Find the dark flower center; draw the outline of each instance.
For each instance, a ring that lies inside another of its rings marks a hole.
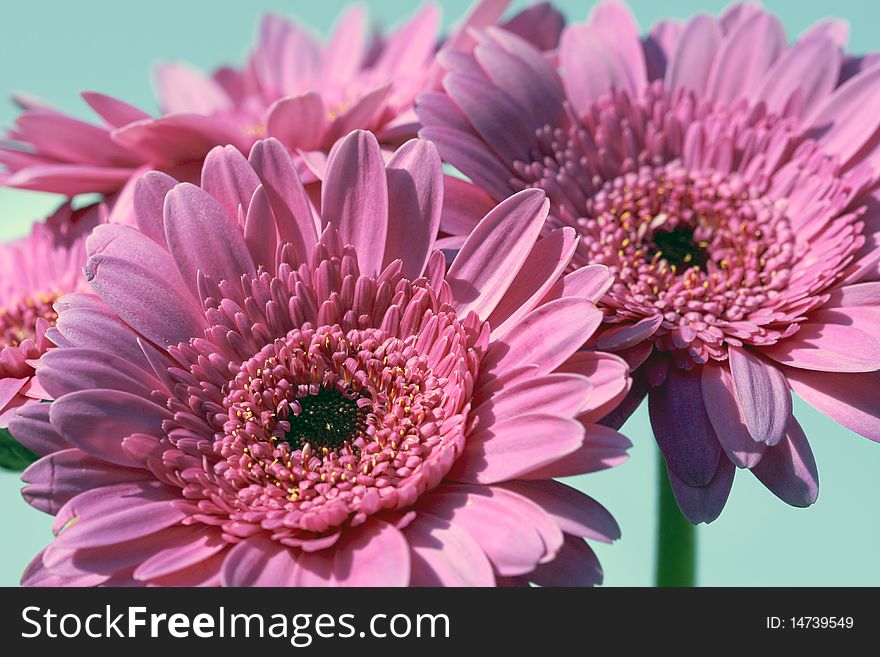
[[[650,255],[655,255],[678,268],[697,267],[701,269],[705,268],[708,256],[704,248],[694,240],[694,229],[685,226],[681,226],[665,231],[657,231],[652,238],[653,246],[649,251]]]
[[[359,408],[357,402],[358,395],[353,390],[342,393],[335,389],[320,388],[317,394],[307,395],[296,400],[301,409],[298,414],[291,413],[285,418],[291,427],[285,432],[284,438],[294,450],[303,449],[307,443],[316,448],[337,449],[352,441],[365,427],[365,415]]]

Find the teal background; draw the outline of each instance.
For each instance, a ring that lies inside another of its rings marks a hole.
[[[298,17],[324,34],[346,3],[342,0],[218,2],[214,0],[151,0],[147,2],[43,0],[39,2],[0,2],[0,95],[25,91],[79,117],[91,116],[78,94],[82,90],[95,90],[114,95],[150,111],[155,111],[149,74],[152,64],[159,59],[183,59],[207,71],[222,63],[242,63],[260,15],[267,9]],[[821,492],[818,502],[808,510],[790,508],[777,500],[748,473],[738,472],[729,504],[716,522],[698,528],[700,585],[880,585],[880,570],[875,561],[880,555],[880,446],[847,431],[798,400],[794,408],[811,441],[820,470]],[[574,483],[609,507],[623,527],[623,539],[612,546],[597,546],[609,585],[650,585],[654,566],[656,450],[643,406],[623,429],[635,444],[628,462],[612,471],[576,478]],[[14,585],[31,557],[51,538],[50,518],[28,507],[18,496],[19,478],[4,472],[0,476],[0,585]],[[849,20],[852,28],[849,51],[862,52],[879,47],[880,4],[858,0],[775,1],[763,3],[781,17],[791,37],[819,19],[832,14]],[[31,220],[48,212],[59,200],[49,195],[1,189],[0,194],[0,239],[5,240],[26,233]],[[640,0],[630,3],[643,29],[664,16],[683,18],[700,11],[718,13],[727,3],[715,0],[670,0],[664,3]],[[399,0],[366,2],[374,19],[386,27],[412,14],[416,3]],[[571,21],[586,17],[593,3],[580,0],[557,2]],[[469,5],[469,0],[442,1],[446,26],[458,19]],[[11,125],[17,110],[5,99],[0,102],[0,124]]]

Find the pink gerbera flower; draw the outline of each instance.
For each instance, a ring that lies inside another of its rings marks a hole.
[[[277,137],[295,155],[300,175],[307,183],[320,177],[330,145],[353,129],[372,129],[385,146],[399,145],[418,131],[411,105],[417,93],[436,85],[435,53],[437,49],[440,14],[438,7],[428,4],[407,23],[386,36],[371,33],[363,7],[348,10],[327,42],[323,44],[301,25],[272,14],[262,20],[256,45],[243,69],[221,68],[208,77],[182,63],[160,66],[156,80],[162,114],[158,119],[120,100],[89,91],[82,96],[104,122],[99,126],[84,122],[40,104],[28,104],[0,150],[0,162],[7,170],[0,182],[13,187],[72,195],[87,193],[113,194],[147,169],[160,169],[183,180],[197,180],[202,159],[213,146],[231,144],[246,154],[256,140],[265,136]],[[505,24],[543,49],[555,47],[562,25],[561,15],[545,3],[519,14]],[[498,20],[509,0],[480,0],[447,45],[466,48],[471,42],[468,27],[490,25]]]
[[[57,315],[52,305],[61,296],[84,288],[86,283],[81,270],[85,259],[85,238],[98,221],[99,209],[96,205],[73,212],[69,204],[65,204],[46,220],[35,224],[27,236],[6,244],[0,244],[0,429],[6,428],[16,409],[43,398],[43,394],[33,377],[35,360],[53,346],[46,336],[47,330],[54,325]]]
[[[478,185],[456,182],[442,227],[448,234],[466,234],[471,228],[470,212],[517,190],[534,187],[546,190],[553,204],[545,231],[570,226],[581,235],[573,266],[604,263],[616,277],[599,302],[605,322],[590,344],[624,355],[636,373],[633,393],[623,407],[630,413],[647,391],[652,424],[681,509],[693,522],[714,520],[726,502],[736,466],[750,469],[777,497],[794,506],[812,505],[819,491],[816,466],[804,432],[792,415],[791,390],[846,427],[873,440],[880,439],[880,269],[878,194],[880,71],[873,59],[846,59],[841,51],[847,28],[839,22],[822,22],[789,46],[779,20],[754,5],[736,5],[719,19],[700,14],[685,24],[660,23],[644,41],[625,7],[614,2],[600,5],[586,24],[569,26],[561,37],[558,72],[535,48],[499,28],[485,31],[473,53],[447,53],[444,93],[427,93],[417,103],[425,137],[438,143],[442,156]],[[619,426],[627,414],[622,411],[606,421]]]
[[[415,585],[594,584],[602,573],[583,537],[611,541],[619,532],[611,516],[592,499],[550,478],[603,469],[624,460],[628,441],[615,431],[596,424],[629,390],[625,362],[613,355],[577,351],[602,321],[593,302],[611,284],[607,268],[598,265],[561,278],[575,249],[574,230],[563,227],[538,240],[549,206],[542,191],[527,190],[502,203],[483,218],[447,273],[442,253],[432,250],[443,198],[441,162],[434,146],[414,139],[384,164],[379,144],[370,132],[354,132],[331,150],[318,216],[314,216],[286,149],[276,140],[259,141],[246,161],[233,147],[217,148],[206,159],[200,188],[151,172],[136,191],[137,227],[101,225],[89,239],[86,271],[93,293],[64,296],[53,338],[61,346],[45,356],[38,379],[56,401],[24,412],[13,424],[17,436],[43,458],[26,471],[25,499],[55,516],[57,537],[37,558],[24,577],[25,584]]]

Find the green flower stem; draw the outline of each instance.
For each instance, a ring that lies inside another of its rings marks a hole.
[[[656,583],[656,587],[695,587],[696,575],[696,528],[682,516],[672,491],[663,457],[660,454],[658,464],[659,468],[658,477],[659,486],[658,507]]]

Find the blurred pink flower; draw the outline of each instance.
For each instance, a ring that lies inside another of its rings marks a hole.
[[[207,156],[199,187],[154,172],[141,179],[134,194],[138,227],[100,225],[89,238],[86,271],[93,293],[65,296],[52,338],[62,347],[45,355],[37,378],[55,401],[22,412],[11,428],[25,446],[44,457],[24,473],[26,500],[56,517],[57,537],[34,561],[22,581],[36,585],[150,584],[157,585],[396,585],[593,584],[601,580],[601,569],[583,537],[609,542],[619,534],[614,520],[597,502],[551,478],[605,469],[624,460],[629,442],[616,431],[594,424],[625,396],[629,387],[625,361],[609,354],[577,351],[602,321],[594,302],[612,282],[605,266],[590,267],[560,278],[575,250],[575,230],[563,227],[538,239],[549,207],[543,191],[527,190],[503,202],[478,222],[450,270],[433,246],[443,199],[441,162],[433,144],[416,140],[404,144],[386,164],[374,135],[355,131],[332,149],[316,217],[285,148],[275,139],[256,142],[247,161],[234,147],[216,148]]]
[[[410,20],[386,36],[371,31],[363,8],[355,7],[343,15],[326,43],[322,43],[300,24],[275,15],[266,16],[260,26],[257,42],[243,69],[221,68],[208,77],[181,62],[159,66],[156,82],[162,114],[158,118],[118,100],[93,91],[82,94],[85,101],[104,121],[98,126],[73,118],[42,104],[21,100],[25,108],[0,150],[0,162],[8,170],[0,175],[0,183],[13,187],[72,195],[84,193],[114,194],[148,169],[160,169],[182,180],[197,180],[202,159],[215,145],[233,145],[244,154],[261,137],[275,136],[294,154],[301,177],[307,183],[320,178],[330,145],[353,129],[372,129],[383,144],[391,148],[414,136],[418,128],[411,106],[416,95],[436,84],[439,72],[434,63],[441,12],[435,5],[427,5]],[[544,49],[556,47],[563,19],[550,5],[541,3],[512,18],[505,25]],[[473,43],[467,29],[497,22],[510,0],[480,0],[447,44],[462,49]],[[124,204],[118,212],[128,213],[130,205]]]
[[[553,203],[546,231],[569,225],[581,235],[573,265],[605,264],[617,278],[598,303],[606,321],[589,344],[623,355],[635,371],[634,391],[608,423],[617,427],[648,393],[651,421],[681,509],[694,522],[714,520],[726,503],[736,466],[750,469],[774,494],[792,506],[809,506],[819,493],[816,466],[804,432],[792,415],[791,389],[828,416],[872,440],[880,440],[880,247],[880,195],[877,184],[880,161],[880,72],[875,55],[852,59],[841,52],[848,32],[845,23],[825,20],[789,46],[779,20],[752,4],[733,5],[719,20],[702,14],[685,23],[661,22],[644,39],[624,5],[603,2],[586,23],[566,27],[560,41],[558,71],[539,50],[497,27],[483,32],[473,53],[451,52],[440,56],[450,72],[443,80],[444,93],[428,92],[416,102],[424,137],[437,143],[443,158],[475,182],[452,181],[441,227],[451,236],[468,234],[481,208],[524,188],[544,188]]]
[[[7,427],[16,409],[45,397],[33,377],[35,361],[52,346],[45,333],[55,322],[57,315],[52,305],[58,297],[87,287],[81,267],[85,261],[85,237],[98,221],[100,211],[97,205],[75,211],[65,204],[46,220],[35,224],[29,235],[6,244],[0,244],[0,429]]]

